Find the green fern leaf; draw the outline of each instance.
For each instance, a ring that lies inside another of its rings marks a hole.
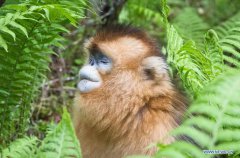
[[[189,157],[194,158],[204,157],[204,158],[217,156],[215,155],[203,155],[201,149],[208,150],[225,150],[234,151],[234,153],[239,153],[240,151],[239,145],[240,141],[240,129],[239,131],[240,124],[240,120],[239,113],[237,114],[240,110],[240,102],[239,98],[240,84],[240,71],[231,71],[219,76],[219,77],[208,85],[199,95],[197,99],[190,107],[188,111],[190,118],[186,119],[181,126],[172,132],[174,136],[186,136],[192,139],[197,144],[201,147],[199,148],[190,143],[186,142],[178,141],[166,146],[160,146],[158,152],[155,157],[158,158],[158,157],[169,156],[172,158],[179,158],[179,156],[185,158]]]
[[[181,79],[186,90],[189,92],[190,96],[197,96],[198,92],[210,81],[213,79],[223,71],[223,67],[221,65],[223,60],[221,47],[219,46],[219,42],[216,33],[213,31],[209,31],[205,37],[200,40],[205,41],[204,46],[201,50],[197,48],[195,42],[190,40],[191,41],[185,42],[184,40],[175,28],[175,27],[169,24],[167,18],[163,21],[165,21],[167,28],[167,61],[170,66],[170,72],[176,71],[179,75]],[[161,11],[164,17],[167,13],[168,7],[165,1],[162,1],[163,6]],[[208,26],[204,24],[195,30],[198,32],[204,31]],[[203,21],[198,17],[194,23],[197,24]],[[192,10],[186,9],[186,12],[192,12]],[[190,37],[185,39],[191,39]],[[196,18],[197,15],[193,16]]]
[[[167,18],[169,14],[170,10],[169,6],[167,4],[167,0],[161,0],[161,6],[160,4],[161,8],[161,14],[163,18],[164,23],[167,24],[168,24],[168,18]]]
[[[239,82],[240,73],[235,71],[227,73],[211,84],[211,85],[207,90],[203,91],[202,95],[198,99],[192,106],[188,111],[195,114],[202,114],[210,116],[215,123],[211,130],[206,132],[212,133],[212,137],[208,140],[209,142],[207,146],[204,146],[210,149],[220,149],[223,143],[226,148],[221,149],[223,150],[225,149],[227,150],[231,148],[226,145],[228,141],[237,143],[239,141],[239,137],[235,137],[234,135],[226,135],[232,133],[240,132],[239,128],[235,129],[234,127],[240,127],[240,118],[232,113],[233,109],[239,111],[240,109],[239,104],[240,106],[240,100],[238,99],[239,95],[240,87],[240,80]],[[210,107],[214,107],[214,109],[206,111],[203,113],[197,108],[199,103],[201,104],[201,108],[203,109],[207,106]],[[239,147],[232,147],[232,150],[238,151]],[[227,91],[229,93],[224,93]],[[224,100],[221,99],[224,98]]]
[[[28,124],[31,108],[31,104],[44,78],[46,78],[45,74],[47,70],[49,70],[48,66],[50,61],[50,55],[54,52],[51,50],[53,46],[61,47],[64,40],[60,35],[61,32],[68,32],[61,25],[68,19],[72,22],[76,21],[81,16],[76,16],[83,12],[84,8],[78,6],[62,4],[63,0],[57,1],[53,0],[40,2],[29,0],[31,1],[21,1],[19,5],[6,5],[1,7],[0,18],[0,28],[4,28],[0,32],[0,90],[1,88],[0,97],[0,149],[8,144],[9,142],[23,134]],[[44,9],[49,9],[49,17],[51,21],[49,21],[44,13]],[[13,42],[12,37],[16,40]],[[54,19],[50,18],[54,15]],[[76,13],[78,9],[79,14]]]
[[[147,28],[151,28],[155,26],[153,25],[162,26],[163,22],[163,19],[160,12],[159,11],[160,1],[151,1],[151,3],[149,3],[146,1],[141,0],[137,0],[135,1],[127,1],[124,6],[119,15],[118,19],[120,23],[135,23],[135,25],[142,26],[140,27],[144,26]],[[141,19],[145,19],[144,21]]]
[[[11,35],[13,37],[14,41],[16,40],[16,36],[15,33],[6,27],[5,26],[1,26],[1,29],[0,30]]]
[[[2,154],[3,156],[3,158],[34,158],[34,155],[36,151],[37,147],[38,139],[35,137],[25,137],[23,138],[15,140],[17,141],[12,142],[8,148],[4,149]]]
[[[181,10],[181,11],[176,17],[173,21],[173,25],[174,25],[176,29],[183,38],[183,39],[188,40],[192,40],[201,48],[203,48],[203,36],[208,29],[209,27],[207,23],[198,15],[196,10],[193,8],[189,8],[191,7]]]
[[[169,63],[174,60],[174,54],[179,51],[183,44],[183,40],[173,26],[170,26],[168,30],[167,28],[167,36],[168,42],[169,44],[167,45],[168,57],[167,59]]]
[[[37,157],[42,158],[54,157],[57,158],[81,158],[80,144],[79,144],[78,140],[75,135],[74,129],[72,124],[70,116],[66,109],[64,109],[63,117],[62,120],[56,128],[48,133],[47,137],[44,139],[42,144],[38,152]]]
[[[240,44],[240,12],[234,16],[229,19],[225,22],[215,28],[214,28],[218,34],[220,39],[219,41],[224,52],[224,60],[226,63],[228,67],[235,67],[240,68],[240,50],[239,52]]]
[[[6,42],[0,34],[0,47],[3,47],[4,48],[7,53],[8,51],[8,47]]]
[[[203,40],[204,44],[203,50],[198,49],[193,41],[184,42],[182,38],[178,33],[174,26],[170,25],[167,29],[167,44],[168,42],[167,51],[167,61],[173,70],[171,72],[176,70],[180,77],[183,82],[185,88],[191,95],[196,96],[201,89],[210,81],[214,79],[217,76],[221,74],[224,68],[223,65],[223,52],[220,46],[218,38],[215,31],[212,30],[208,31]]]
[[[27,29],[21,25],[15,22],[16,21],[12,21],[8,24],[19,29],[26,35],[27,38],[28,36]]]
[[[50,21],[50,16],[49,13],[50,15],[48,8],[43,8],[43,9],[48,20]]]
[[[206,54],[206,55],[211,62],[211,65],[209,66],[207,66],[202,70],[206,72],[210,78],[210,79],[214,79],[214,78],[222,73],[224,69],[223,54],[223,50],[221,46],[220,45],[219,39],[217,33],[213,30],[209,30],[206,34],[204,40],[204,54]]]

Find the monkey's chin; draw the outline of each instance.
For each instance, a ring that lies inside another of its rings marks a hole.
[[[100,87],[101,85],[101,81],[98,81],[94,82],[96,81],[92,81],[84,79],[82,80],[78,83],[77,88],[79,89],[80,93],[86,93],[90,92],[95,89]]]

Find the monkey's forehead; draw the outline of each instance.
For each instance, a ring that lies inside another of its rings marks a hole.
[[[142,41],[132,37],[120,37],[116,39],[115,40],[99,42],[98,45],[99,49],[104,53],[110,57],[114,58],[118,57],[116,58],[121,61],[124,60],[130,59],[131,60],[136,58],[143,57],[148,53],[149,49],[147,45],[143,42]]]
[[[150,41],[149,42],[135,37],[129,36],[121,36],[119,37],[113,38],[106,40],[100,41],[99,38],[92,38],[86,43],[85,44],[86,49],[91,53],[101,52],[111,58],[116,65],[126,66],[130,68],[137,67],[145,57],[156,55],[160,55],[155,44]]]

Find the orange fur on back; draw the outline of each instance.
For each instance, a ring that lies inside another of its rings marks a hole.
[[[80,141],[83,154],[83,158],[121,158],[129,155],[138,154],[144,154],[151,155],[156,151],[156,147],[146,148],[151,144],[159,142],[167,144],[173,142],[174,138],[168,135],[169,131],[178,126],[185,110],[185,99],[174,87],[169,78],[168,74],[164,74],[160,77],[156,76],[153,77],[160,79],[145,80],[142,74],[144,64],[143,60],[147,57],[160,55],[156,45],[145,33],[136,31],[128,34],[123,31],[120,33],[114,30],[107,34],[103,31],[95,36],[88,45],[89,49],[96,46],[113,59],[113,70],[108,74],[101,75],[103,82],[101,87],[91,92],[82,94],[78,93],[76,96],[73,112],[73,119],[77,135]]]

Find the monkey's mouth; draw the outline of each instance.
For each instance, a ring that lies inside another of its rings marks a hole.
[[[81,78],[81,79],[77,86],[81,93],[86,93],[90,92],[95,89],[100,87],[101,85],[101,81],[97,80],[93,80],[90,78]]]
[[[99,82],[99,80],[92,77],[88,75],[80,75],[80,83],[81,81],[86,82],[88,81],[93,82]]]
[[[81,93],[87,93],[100,87],[102,83],[101,78],[97,72],[94,72],[96,70],[92,70],[94,71],[92,72],[87,71],[83,71],[79,73],[80,80],[77,86]]]

